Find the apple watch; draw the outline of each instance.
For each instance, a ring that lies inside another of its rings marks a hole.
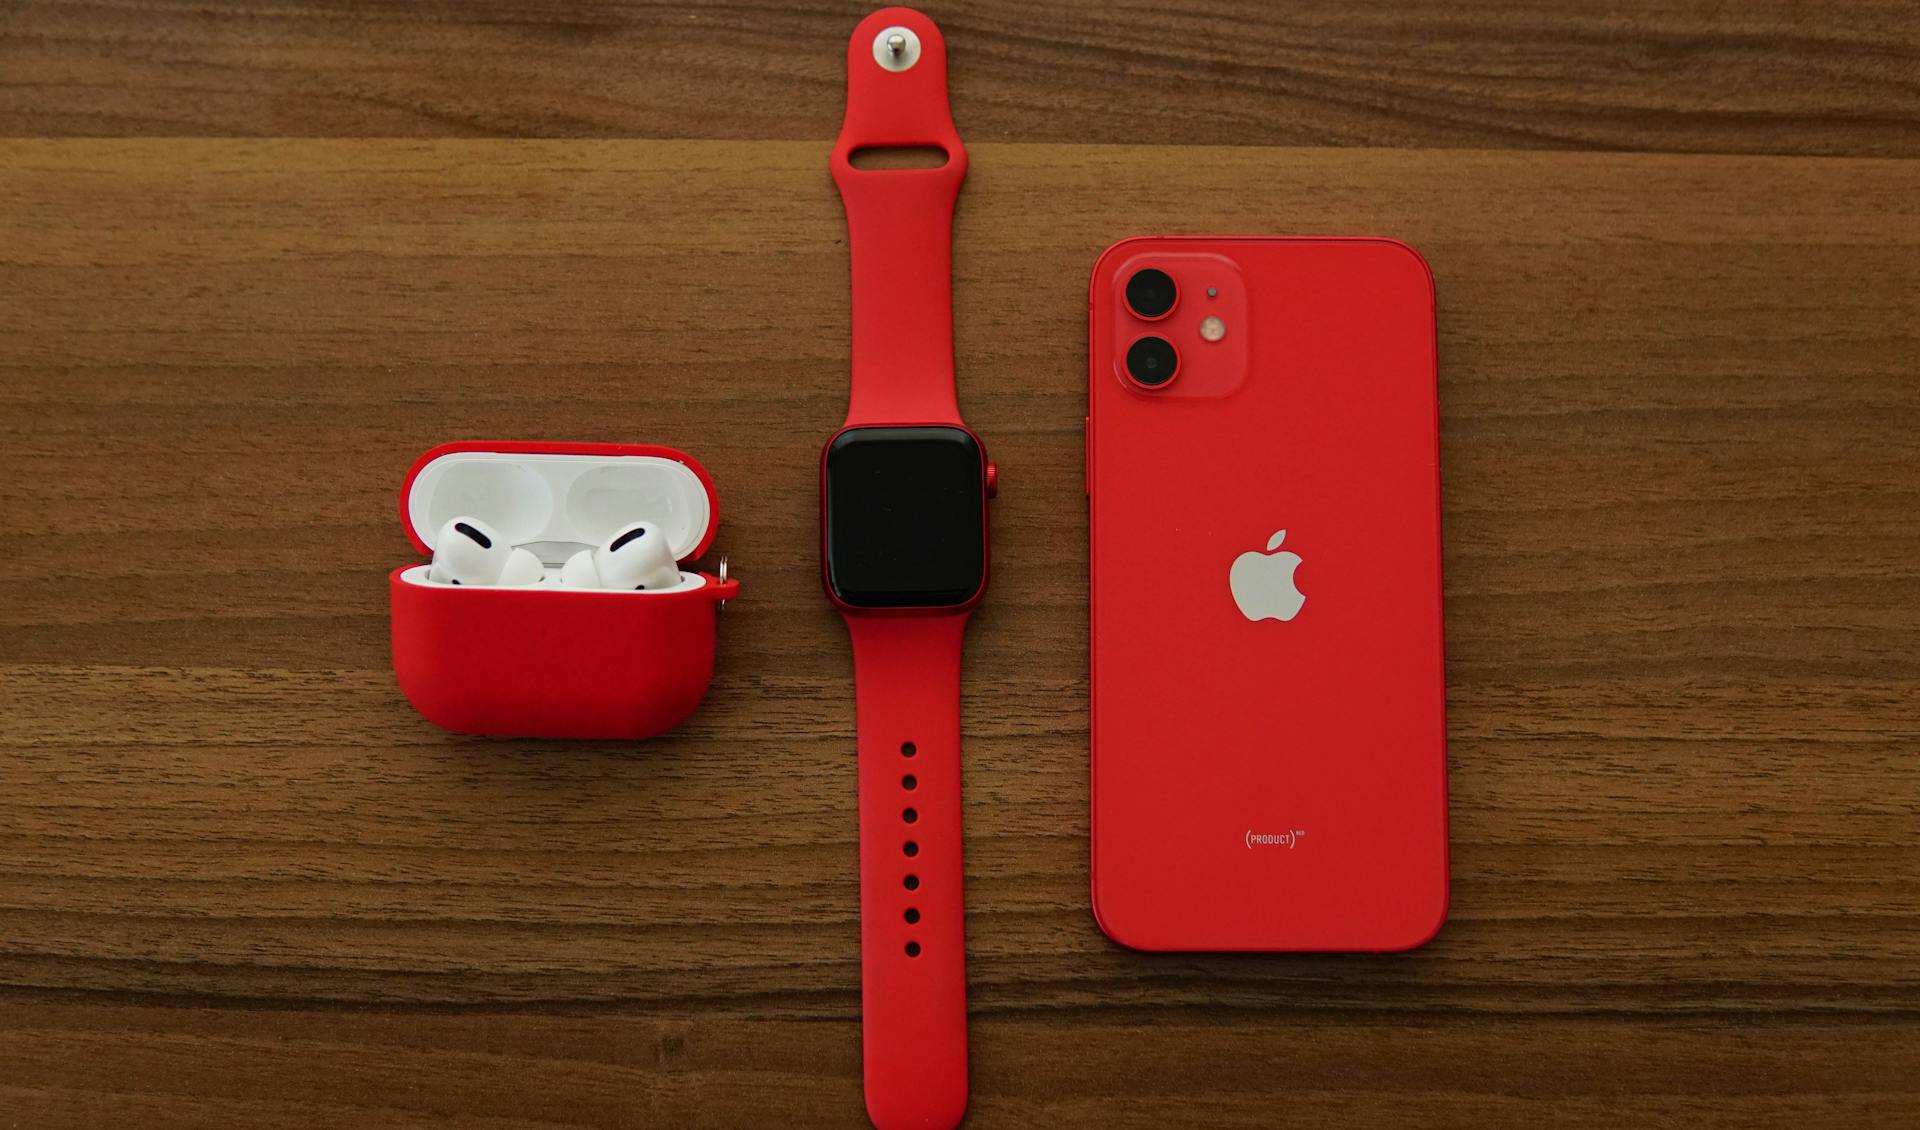
[[[852,279],[851,392],[847,421],[826,445],[821,464],[823,581],[849,630],[854,666],[859,798],[864,1089],[868,1114],[880,1128],[955,1126],[966,1110],[967,1082],[959,702],[962,636],[988,575],[988,504],[997,480],[979,439],[961,423],[954,384],[951,294],[951,219],[968,160],[950,117],[944,40],[931,19],[897,6],[877,11],[858,24],[849,43],[847,112],[829,164],[847,213]],[[859,149],[936,148],[947,156],[938,168],[858,169],[850,160]]]

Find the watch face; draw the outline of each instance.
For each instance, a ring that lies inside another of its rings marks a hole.
[[[985,580],[985,456],[977,441],[963,428],[929,426],[848,428],[831,442],[825,458],[826,579],[834,595],[845,604],[864,607],[931,607],[964,604],[978,593]]]

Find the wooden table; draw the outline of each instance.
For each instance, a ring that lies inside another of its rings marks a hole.
[[[1063,9],[1003,0],[932,8],[954,45],[954,111],[974,157],[954,236],[961,402],[1003,469],[992,598],[971,633],[964,712],[974,1126],[1913,1126],[1920,1117],[1920,17],[1912,3],[1527,5],[1197,2]],[[723,5],[441,0],[364,10],[310,1],[15,3],[0,15],[0,649],[0,1124],[23,1126],[744,1126],[860,1124],[851,671],[842,629],[817,590],[815,459],[844,409],[848,320],[844,221],[824,161],[841,109],[839,56],[858,4]],[[1083,415],[1085,273],[1102,246],[1140,231],[1392,233],[1426,252],[1440,291],[1454,876],[1452,920],[1434,945],[1406,956],[1149,957],[1106,942],[1088,914]],[[706,708],[676,734],[641,745],[465,740],[411,714],[388,669],[385,572],[412,556],[393,511],[401,475],[419,451],[456,437],[660,441],[697,454],[719,481],[724,552],[747,587],[724,615],[721,664]]]

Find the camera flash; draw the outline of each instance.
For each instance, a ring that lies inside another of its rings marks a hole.
[[[1223,319],[1218,316],[1210,315],[1202,320],[1199,326],[1199,335],[1205,342],[1217,342],[1223,339],[1226,333],[1226,325]]]

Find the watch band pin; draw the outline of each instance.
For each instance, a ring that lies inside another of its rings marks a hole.
[[[871,52],[876,63],[886,71],[897,73],[909,70],[917,63],[922,51],[922,42],[913,29],[904,25],[895,25],[881,29],[872,41]]]

